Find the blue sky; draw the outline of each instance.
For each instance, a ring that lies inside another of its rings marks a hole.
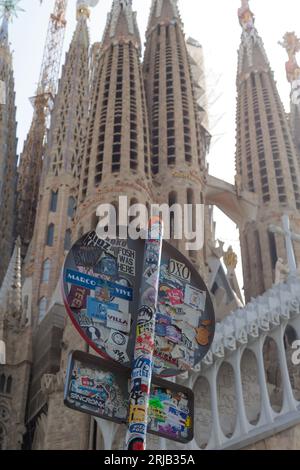
[[[212,130],[215,137],[209,159],[211,173],[230,182],[234,182],[235,123],[237,51],[239,44],[241,31],[237,17],[237,10],[241,4],[240,0],[179,0],[179,6],[185,27],[186,36],[192,36],[203,45],[205,57],[209,92],[212,105],[210,111],[212,123],[217,123]],[[40,0],[21,0],[20,5],[24,10],[10,27],[10,40],[14,56],[19,146],[20,151],[29,128],[32,115],[32,109],[28,98],[34,95],[39,75],[50,12],[54,4],[54,0],[44,0],[40,7]],[[250,0],[250,6],[256,17],[256,26],[264,41],[267,53],[273,68],[281,96],[288,112],[289,102],[289,86],[285,77],[286,52],[277,44],[286,31],[295,31],[300,36],[300,0],[273,1],[269,0]],[[92,11],[89,23],[91,40],[93,42],[101,40],[106,20],[106,16],[111,6],[112,0],[99,0],[99,4]],[[232,244],[238,252],[238,233],[232,223],[216,210],[216,217],[218,224],[218,236],[225,241],[227,245]],[[134,9],[138,12],[138,22],[143,41],[150,8],[151,0],[133,0]],[[64,47],[65,52],[69,44],[76,24],[75,14],[76,10],[76,0],[69,0],[67,18],[68,22]]]

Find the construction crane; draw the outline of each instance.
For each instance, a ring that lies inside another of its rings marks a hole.
[[[31,100],[34,108],[34,113],[30,129],[20,158],[17,201],[17,215],[16,234],[20,236],[22,241],[22,256],[25,257],[33,234],[36,215],[43,160],[45,148],[45,139],[47,128],[48,120],[57,88],[64,38],[66,27],[66,12],[68,0],[55,0],[53,12],[50,17],[41,70],[38,84],[36,94]],[[39,0],[41,5],[43,0]]]
[[[55,0],[54,9],[50,17],[47,34],[39,80],[36,96],[38,97],[43,96],[46,98],[47,107],[46,112],[49,111],[49,107],[54,98],[56,92],[59,75],[63,45],[66,27],[66,12],[68,0]],[[39,0],[41,5],[44,0]]]

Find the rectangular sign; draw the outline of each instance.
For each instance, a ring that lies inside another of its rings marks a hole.
[[[75,271],[67,269],[66,274],[66,282],[78,286],[83,287],[90,290],[96,290],[97,287],[105,288],[106,286],[109,290],[111,296],[131,301],[133,300],[133,289],[128,287],[119,285],[110,281],[105,281],[99,278]]]
[[[107,309],[107,327],[116,330],[126,333],[129,333],[130,329],[130,325],[131,315],[127,313],[124,313],[116,311],[109,309]]]
[[[138,403],[129,410],[129,389],[131,370],[126,367],[114,364],[83,352],[76,351],[70,354],[66,380],[64,400],[67,407],[100,418],[118,423],[128,424],[129,411],[138,419],[139,414],[143,415],[143,407]],[[148,416],[149,414],[148,432],[157,436],[183,443],[189,443],[193,438],[194,402],[193,392],[189,389],[153,376],[152,380]],[[151,364],[140,361],[141,372],[136,374],[136,380],[141,381],[148,374]],[[115,340],[121,341],[120,337]]]
[[[132,276],[135,276],[135,251],[131,250],[127,248],[119,248],[118,259],[118,268],[119,272],[124,274],[128,274]]]

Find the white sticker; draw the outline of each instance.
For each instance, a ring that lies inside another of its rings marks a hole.
[[[144,276],[146,279],[146,281],[150,286],[155,287],[156,285],[158,274],[156,265],[153,265],[148,267],[144,274]]]
[[[206,292],[201,291],[189,285],[187,285],[185,289],[185,292],[184,303],[194,309],[202,312],[205,310],[206,296]]]
[[[125,350],[122,350],[121,348],[107,344],[106,347],[106,351],[109,356],[116,361],[121,363],[125,363],[129,361],[129,358]]]
[[[96,336],[100,335],[101,336],[97,339],[104,343],[108,340],[110,332],[110,330],[106,328],[105,328],[95,321],[93,321],[93,326],[89,328],[91,333],[94,326],[97,331],[93,333],[97,335]]]
[[[111,330],[109,338],[107,342],[107,345],[109,345],[113,348],[115,348],[119,349],[123,351],[126,351],[128,344],[129,337],[121,332],[115,330]]]
[[[169,264],[169,269],[168,267],[169,274],[178,278],[185,281],[190,282],[191,278],[191,272],[189,268],[184,264],[177,261],[173,259],[170,259]]]
[[[177,345],[173,348],[173,352],[172,350],[171,354],[174,359],[178,359],[184,357],[184,354],[181,347],[178,345]]]
[[[130,323],[131,315],[127,313],[117,312],[113,310],[109,309],[107,309],[107,327],[112,329],[115,330],[127,333],[130,331]]]
[[[202,315],[201,316],[201,312],[193,310],[188,310],[190,311],[187,311],[185,316],[184,319],[186,322],[194,328],[198,328],[199,327],[199,323]]]
[[[118,268],[119,272],[123,274],[127,274],[133,276],[135,275],[135,259],[136,255],[135,251],[132,250],[127,248],[121,248],[119,249],[118,258]]]
[[[193,341],[196,335],[196,332],[194,328],[190,325],[184,322],[178,322],[178,326],[181,330],[182,334],[186,336],[191,342]]]

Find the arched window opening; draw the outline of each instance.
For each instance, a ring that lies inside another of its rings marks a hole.
[[[51,266],[51,262],[48,258],[43,264],[42,279],[42,283],[48,283],[50,278]]]
[[[5,375],[6,374],[2,374],[0,377],[0,393],[3,393],[5,389],[6,378]]]
[[[175,213],[174,211],[170,211],[170,239],[173,240],[175,235]],[[177,203],[177,193],[175,192],[171,192],[169,195],[169,208],[171,209],[173,205]]]
[[[6,363],[6,345],[4,341],[2,340],[0,340],[0,365],[5,365]]]
[[[6,389],[6,393],[9,394],[11,393],[12,387],[12,378],[10,375],[7,380]]]
[[[47,237],[46,242],[47,246],[48,246],[52,247],[54,243],[54,224],[50,224],[48,227],[47,233]]]
[[[39,303],[39,323],[41,323],[43,319],[44,319],[46,315],[47,305],[47,300],[46,298],[42,298]]]
[[[68,229],[65,234],[64,247],[65,250],[68,251],[71,249],[72,243],[72,234],[70,229]]]
[[[73,218],[75,214],[76,208],[76,201],[74,197],[72,195],[70,198],[69,196],[68,209],[68,217]]]
[[[57,210],[58,198],[58,191],[53,191],[51,192],[50,205],[50,212],[54,212],[54,214]]]

